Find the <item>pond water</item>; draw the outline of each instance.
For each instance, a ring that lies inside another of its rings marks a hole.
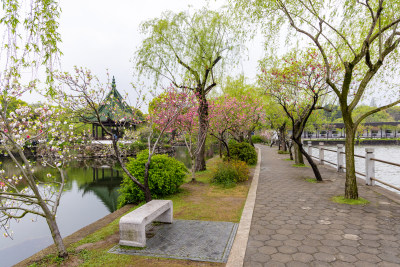
[[[393,145],[389,146],[384,146],[370,145],[366,146],[360,145],[355,147],[355,154],[362,156],[365,156],[365,148],[373,148],[374,150],[375,158],[395,163],[400,163],[400,146]],[[400,167],[398,167],[378,162],[375,162],[375,168],[376,178],[383,181],[395,186],[400,187]],[[356,171],[360,172],[365,174],[365,159],[360,158],[356,157],[355,159],[356,167]],[[336,153],[328,151],[324,151],[324,158],[329,161],[337,163],[337,157]],[[392,191],[400,194],[399,191],[386,186],[376,182],[376,184],[385,188]],[[313,148],[313,155],[316,156],[318,155],[318,149]],[[326,146],[335,151],[338,148],[335,146]],[[358,177],[363,178],[362,175]]]
[[[85,226],[98,220],[117,209],[118,190],[122,179],[122,170],[115,165],[115,162],[108,160],[85,161],[75,162],[67,170],[67,182],[62,196],[57,214],[57,220],[62,236],[65,237],[71,234]],[[14,233],[13,240],[3,237],[3,231],[1,231],[0,242],[0,266],[11,266],[30,256],[53,243],[49,229],[46,222],[43,218],[30,215],[26,215],[19,223],[13,221],[10,226]],[[186,147],[175,147],[176,153],[175,158],[181,161],[190,169],[191,163]],[[8,176],[19,172],[13,162],[8,158],[2,158],[3,167],[6,171]],[[38,177],[50,172],[56,175],[56,172],[37,163],[34,169]]]
[[[71,167],[67,169],[67,182],[62,196],[57,214],[57,220],[62,236],[64,237],[116,210],[117,206],[118,191],[122,176],[121,170],[110,168],[113,163],[87,162],[75,162]],[[9,266],[22,260],[53,243],[51,237],[46,221],[42,218],[31,215],[27,215],[18,223],[12,221],[10,226],[14,233],[13,239],[0,237],[0,250],[1,266]],[[8,158],[2,159],[4,170],[10,173],[18,172],[14,165]],[[41,173],[54,172],[38,164],[34,169],[39,178]],[[102,166],[102,168],[95,168],[92,166]]]

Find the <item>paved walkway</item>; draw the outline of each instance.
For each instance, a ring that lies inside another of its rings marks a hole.
[[[256,201],[245,258],[244,266],[254,267],[263,266],[400,266],[400,205],[385,197],[373,191],[368,186],[359,185],[359,195],[372,202],[365,206],[353,206],[334,203],[329,198],[344,194],[344,175],[338,173],[331,168],[321,166],[320,170],[326,182],[315,184],[305,181],[306,178],[313,178],[312,168],[300,168],[292,167],[293,162],[283,160],[288,156],[277,154],[276,148],[262,146],[261,150],[262,156],[261,168]]]

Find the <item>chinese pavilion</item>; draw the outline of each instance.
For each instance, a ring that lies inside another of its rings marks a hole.
[[[133,129],[136,129],[137,122],[134,118],[134,113],[131,107],[128,105],[126,103],[116,88],[115,78],[113,76],[111,89],[110,91],[101,103],[98,109],[98,117],[94,114],[86,119],[90,123],[92,124],[92,134],[94,139],[106,139],[110,138],[103,129],[100,125],[99,121],[108,129],[115,135],[119,138],[123,135],[123,127],[133,127]]]

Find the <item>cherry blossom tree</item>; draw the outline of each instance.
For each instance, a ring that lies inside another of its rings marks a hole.
[[[301,154],[297,153],[296,163],[301,163],[299,156],[304,155],[311,166],[318,181],[323,181],[317,166],[302,146],[301,137],[304,129],[313,111],[317,109],[323,109],[321,104],[326,96],[331,92],[329,86],[326,82],[326,69],[319,56],[316,50],[309,50],[305,52],[295,51],[287,55],[279,62],[279,66],[274,66],[269,69],[262,69],[262,73],[260,76],[260,83],[266,88],[267,94],[271,95],[282,108],[289,118],[292,125],[292,133],[291,138],[295,143]]]
[[[181,109],[180,113],[177,117],[174,123],[171,123],[167,131],[171,132],[174,131],[183,138],[190,157],[192,162],[191,169],[192,182],[195,182],[195,160],[197,154],[205,142],[206,132],[198,139],[197,135],[199,126],[198,119],[198,112],[196,96],[191,91],[183,91],[171,90],[166,92],[158,97],[157,105],[154,105],[149,115],[153,119],[156,126],[159,131],[166,125],[168,124],[169,113],[184,102],[185,107]]]
[[[242,136],[249,133],[251,131],[264,115],[261,101],[256,101],[252,103],[248,102],[248,97],[245,96],[240,99],[228,95],[224,95],[211,102],[210,107],[210,113],[209,134],[219,140],[224,146],[226,150],[228,159],[230,158],[230,154],[227,139],[228,135],[237,136]]]
[[[261,89],[253,84],[249,83],[244,75],[240,75],[237,77],[232,77],[228,76],[225,81],[222,89],[223,93],[240,100],[247,102],[247,109],[242,111],[248,114],[245,121],[243,121],[242,126],[237,128],[232,131],[234,138],[242,143],[246,138],[250,144],[254,146],[252,142],[251,135],[256,128],[261,126],[265,121],[266,110],[265,109],[266,96]]]

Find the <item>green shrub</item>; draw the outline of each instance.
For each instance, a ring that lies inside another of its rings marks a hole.
[[[223,186],[229,188],[229,187],[233,187],[236,185],[238,174],[236,170],[228,163],[230,162],[223,162],[219,164],[218,164],[217,168],[213,176],[212,182]]]
[[[147,147],[146,143],[143,142],[139,140],[136,141],[131,144],[131,149],[137,152],[139,152],[146,149]]]
[[[222,185],[225,187],[234,187],[237,182],[242,182],[248,180],[249,170],[247,165],[244,161],[234,160],[229,162],[225,161],[218,164],[215,173],[214,171],[212,182],[218,184]]]
[[[184,164],[174,158],[164,155],[154,155],[152,158],[149,170],[149,187],[151,192],[152,198],[158,198],[175,193],[178,191],[179,186],[183,184],[185,176],[188,171]],[[138,203],[145,200],[144,194],[135,183],[134,184],[128,176],[124,174],[124,175],[120,190],[120,196],[118,200],[120,207],[128,203]],[[148,150],[144,150],[138,154],[136,159],[134,158],[129,158],[129,161],[126,166],[130,173],[141,182],[143,183],[144,179],[145,164],[148,158]]]
[[[238,175],[237,180],[239,182],[243,182],[248,180],[249,174],[249,168],[246,162],[238,160],[233,160],[229,162],[233,168],[237,171]]]
[[[254,147],[249,144],[244,142],[240,143],[235,142],[237,143],[230,142],[229,145],[230,155],[232,159],[236,160],[240,160],[245,162],[250,165],[253,165],[257,163],[257,153]]]
[[[251,138],[253,143],[266,143],[267,141],[265,138],[259,135],[253,135]]]
[[[290,152],[288,151],[278,150],[278,154],[290,154]]]

